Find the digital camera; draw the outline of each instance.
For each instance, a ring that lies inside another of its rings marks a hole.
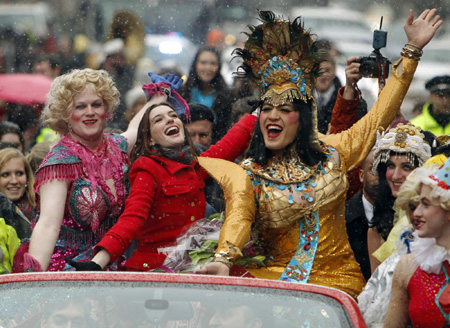
[[[359,72],[363,77],[370,78],[376,78],[385,80],[389,74],[389,69],[391,62],[385,57],[381,54],[380,49],[386,46],[387,38],[387,32],[380,30],[375,30],[373,36],[373,45],[374,51],[368,56],[363,57],[359,57],[355,62],[360,63]]]

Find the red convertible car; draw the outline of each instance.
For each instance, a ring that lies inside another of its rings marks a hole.
[[[253,328],[266,327],[275,328],[366,327],[363,319],[354,300],[345,293],[335,289],[320,286],[258,279],[179,274],[116,272],[61,272],[57,273],[35,273],[0,275],[0,328],[23,327],[41,327],[45,328],[64,327],[108,327],[127,328],[146,327],[171,328],[206,327],[237,328],[244,327]]]

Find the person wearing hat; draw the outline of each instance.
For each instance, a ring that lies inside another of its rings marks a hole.
[[[392,286],[392,292],[384,324],[384,328],[395,327],[409,327],[410,323],[414,327],[447,327],[450,321],[448,313],[449,301],[448,289],[450,266],[449,267],[450,239],[450,180],[448,172],[450,171],[450,160],[447,160],[441,167],[428,176],[421,177],[420,182],[416,189],[419,195],[419,202],[413,213],[413,219],[416,223],[416,231],[414,235],[414,240],[411,244],[411,253],[401,258],[394,272]]]
[[[423,130],[429,131],[436,135],[448,135],[450,132],[450,76],[444,75],[446,76],[438,76],[433,78],[425,84],[425,88],[430,91],[429,100],[423,107],[422,113],[411,120],[411,123],[419,127]]]
[[[255,224],[243,221],[233,225],[225,223],[221,228],[219,242],[213,262],[207,264],[196,273],[228,275],[238,257],[235,244],[241,243],[236,233],[252,232],[253,250],[263,253],[265,263],[244,268],[257,278],[316,284],[339,289],[355,298],[363,289],[365,281],[349,243],[345,225],[345,195],[348,184],[346,176],[347,171],[361,164],[375,143],[378,126],[386,128],[394,119],[401,106],[401,101],[406,93],[424,46],[429,42],[442,23],[434,10],[425,10],[415,21],[411,10],[405,24],[405,30],[408,41],[402,51],[402,58],[394,66],[394,71],[373,108],[365,116],[349,129],[337,134],[325,136],[317,132],[317,106],[312,94],[320,63],[315,42],[299,17],[292,21],[277,18],[272,11],[258,11],[262,24],[252,27],[244,47],[235,51],[244,60],[239,72],[260,90],[261,110],[249,148],[241,165],[251,178],[255,194]]]

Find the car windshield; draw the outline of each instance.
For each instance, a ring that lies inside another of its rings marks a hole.
[[[252,321],[260,323],[256,327],[294,327],[298,328],[309,327],[352,327],[347,313],[341,304],[333,298],[318,294],[288,290],[250,287],[198,284],[137,282],[79,281],[66,281],[64,282],[40,282],[12,283],[2,287],[2,301],[0,305],[0,327],[22,327],[26,323],[51,322],[55,320],[62,322],[72,322],[72,326],[87,327],[228,327],[240,328],[243,323]]]

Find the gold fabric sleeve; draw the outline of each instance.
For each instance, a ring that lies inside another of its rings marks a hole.
[[[386,129],[392,122],[399,111],[404,98],[408,90],[418,63],[417,61],[402,56],[393,67],[393,72],[386,85],[379,95],[372,109],[361,119],[349,129],[338,134],[324,136],[320,134],[320,139],[336,148],[342,156],[345,163],[345,167],[350,171],[362,163],[374,145],[376,140],[376,132],[379,126],[381,126]]]
[[[216,254],[228,253],[233,257],[234,261],[238,260],[242,255],[241,251],[250,236],[251,225],[254,221],[255,215],[255,198],[250,178],[244,169],[238,165],[232,162],[220,159],[203,157],[198,157],[197,160],[201,167],[207,171],[209,175],[217,181],[223,190],[226,204],[225,215],[225,221],[222,227]]]

